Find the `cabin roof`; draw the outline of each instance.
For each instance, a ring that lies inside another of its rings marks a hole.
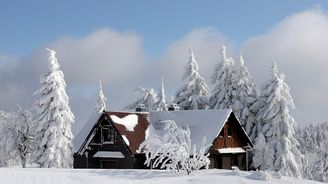
[[[152,126],[149,133],[159,135],[163,134],[162,129],[164,126],[161,125],[161,121],[166,120],[173,120],[180,127],[185,128],[189,127],[191,134],[191,143],[196,145],[197,149],[201,148],[203,141],[205,135],[206,139],[206,145],[212,145],[214,140],[222,129],[232,113],[232,109],[213,109],[209,110],[197,110],[175,111],[158,111],[150,112],[150,121]],[[244,132],[247,137],[249,142],[252,144],[245,130]],[[239,124],[242,128],[238,119],[236,118]]]
[[[102,116],[105,115],[115,128],[123,139],[129,148],[132,153],[133,154],[137,153],[139,146],[145,139],[145,134],[148,127],[149,123],[147,119],[148,117],[148,113],[142,112],[117,112],[110,111],[103,113],[94,113],[83,127],[79,133],[74,139],[73,143],[76,151],[80,151],[81,147],[85,146],[87,139],[89,139],[91,132],[92,132]]]
[[[148,119],[148,113],[141,113],[137,112],[133,113],[129,112],[107,112],[105,113],[115,127],[126,143],[130,149],[133,154],[136,154],[138,149],[140,145],[145,139],[146,135],[146,131],[149,125]]]

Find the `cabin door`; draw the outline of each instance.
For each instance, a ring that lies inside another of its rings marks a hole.
[[[117,169],[118,167],[118,162],[115,160],[101,160],[101,168],[104,169]]]

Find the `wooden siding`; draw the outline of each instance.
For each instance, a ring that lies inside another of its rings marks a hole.
[[[239,124],[236,118],[232,117],[228,119],[228,120],[224,125],[224,126],[219,134],[215,139],[213,142],[212,150],[215,150],[223,148],[234,147],[242,147],[247,146],[247,145],[249,142],[247,136],[246,136],[244,131]],[[232,136],[228,135],[228,131],[229,127],[232,131]],[[222,131],[224,132],[224,136],[220,136],[222,135]]]

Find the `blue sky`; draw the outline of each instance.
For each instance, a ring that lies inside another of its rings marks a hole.
[[[245,62],[254,78],[258,91],[263,83],[270,78],[270,68],[273,61],[277,62],[281,71],[287,75],[286,80],[291,89],[296,109],[291,111],[299,124],[315,123],[327,121],[326,108],[328,101],[328,53],[326,49],[328,45],[328,1],[320,0],[315,1],[303,0],[276,0],[272,1],[254,0],[231,0],[221,1],[215,0],[137,1],[96,1],[58,0],[54,1],[34,0],[26,1],[0,0],[0,110],[15,111],[19,103],[26,109],[32,106],[34,99],[32,94],[39,86],[39,78],[44,72],[47,59],[46,46],[55,49],[67,83],[67,89],[72,109],[76,117],[76,122],[84,122],[93,110],[98,88],[98,80],[102,80],[105,94],[109,100],[109,107],[113,110],[119,110],[136,98],[132,91],[139,86],[158,89],[162,77],[164,77],[167,94],[172,96],[182,84],[181,78],[183,69],[188,59],[188,48],[193,46],[201,71],[211,90],[210,78],[214,67],[220,60],[219,50],[222,44],[227,45],[228,54],[237,59],[239,54],[243,54]]]
[[[62,0],[54,1],[31,0],[29,1],[1,0],[0,13],[0,20],[2,27],[0,30],[0,51],[5,54],[16,57],[24,57],[34,50],[48,43],[65,36],[81,37],[99,28],[110,28],[119,31],[133,31],[142,36],[144,48],[149,55],[156,57],[162,55],[168,45],[194,28],[210,26],[216,28],[230,38],[234,42],[237,47],[242,42],[255,35],[261,34],[265,32],[273,25],[282,19],[294,13],[318,6],[327,7],[328,1],[290,0],[292,1],[280,0],[271,1],[253,0],[248,1],[226,0],[222,1],[216,0],[210,0],[202,1],[198,0],[160,1],[153,1],[149,0],[141,1],[109,1],[105,0],[93,1]]]

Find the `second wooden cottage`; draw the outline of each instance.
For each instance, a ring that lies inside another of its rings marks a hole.
[[[210,168],[229,169],[233,166],[237,166],[240,170],[246,170],[246,147],[253,147],[253,144],[247,134],[234,114],[231,110],[225,109],[227,110],[197,110],[175,111],[158,111],[150,113],[150,120],[151,124],[154,128],[152,133],[156,134],[156,131],[161,131],[162,126],[161,124],[163,120],[174,120],[178,126],[185,128],[188,126],[191,132],[191,143],[196,145],[197,149],[201,147],[204,137],[206,137],[207,145],[212,145],[208,151],[210,154]]]

